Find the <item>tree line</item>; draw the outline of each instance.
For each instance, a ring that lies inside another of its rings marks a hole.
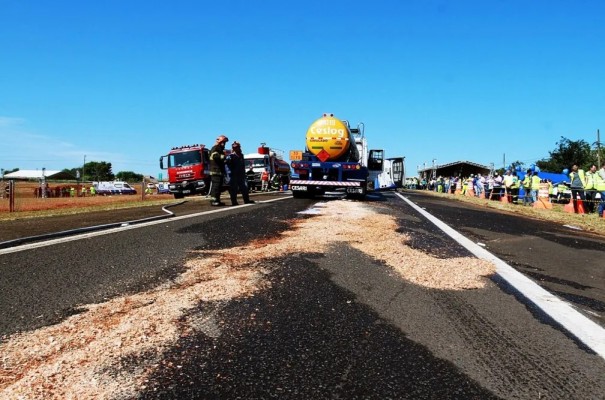
[[[89,161],[82,166],[71,168],[66,168],[61,171],[66,172],[72,175],[73,177],[82,181],[111,181],[118,180],[130,182],[141,182],[143,179],[143,175],[130,171],[121,171],[115,174],[112,172],[112,163],[103,161],[99,162],[93,161]],[[14,172],[19,171],[19,168],[9,169],[4,170],[3,174],[8,174]]]

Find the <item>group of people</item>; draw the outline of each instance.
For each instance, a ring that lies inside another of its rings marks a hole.
[[[603,217],[603,213],[605,209],[605,162],[599,170],[595,164],[591,165],[590,170],[585,172],[576,165],[573,166],[569,176],[569,187],[564,183],[560,183],[555,189],[551,180],[547,179],[541,179],[536,171],[529,169],[521,180],[515,170],[508,170],[501,176],[497,171],[492,175],[471,174],[467,177],[437,177],[429,181],[423,180],[414,183],[412,188],[417,188],[452,194],[458,191],[463,195],[472,190],[474,196],[500,200],[505,195],[511,203],[527,205],[531,205],[538,201],[540,189],[548,189],[548,198],[558,202],[563,202],[565,194],[569,189],[571,193],[570,200],[573,204],[575,213],[579,212],[579,200],[585,205],[584,212],[589,213],[597,212],[599,217]]]
[[[239,205],[237,198],[238,191],[240,193],[245,204],[255,203],[249,197],[249,192],[244,157],[242,152],[241,145],[238,141],[233,141],[229,155],[224,148],[229,140],[225,135],[218,136],[214,145],[210,151],[210,173],[211,181],[210,194],[212,206],[220,206],[225,205],[220,199],[222,187],[225,181],[226,175],[226,167],[228,167],[230,172],[229,181],[229,193],[232,206]]]
[[[82,186],[78,195],[76,188],[72,186],[69,187],[65,186],[56,186],[55,188],[51,188],[48,184],[45,183],[34,189],[34,197],[39,198],[48,197],[46,198],[55,197],[76,197],[77,194],[79,197],[92,196],[96,196],[96,190],[94,186],[87,188],[86,186]]]
[[[572,165],[572,170],[569,175],[570,179],[570,186],[574,210],[577,214],[579,205],[578,200],[586,204],[586,211],[590,213],[596,211],[601,218],[605,210],[605,161],[599,170],[595,164],[591,165],[589,171],[585,172],[576,165]],[[598,207],[595,207],[597,200],[597,193],[600,198],[598,203]]]
[[[266,168],[261,172],[260,179],[261,183],[260,190],[262,192],[267,192],[273,190],[281,190],[284,186],[289,184],[289,176],[284,174],[275,174],[271,175],[268,168]],[[249,178],[254,179],[255,174],[251,168],[248,172]],[[253,182],[251,184],[252,191],[256,191]]]

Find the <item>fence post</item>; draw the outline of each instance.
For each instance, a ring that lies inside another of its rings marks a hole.
[[[8,185],[9,191],[9,212],[14,212],[15,210],[15,181],[11,179],[10,181],[9,179],[9,187]]]

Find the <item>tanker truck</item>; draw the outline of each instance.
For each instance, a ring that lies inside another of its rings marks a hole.
[[[338,119],[332,114],[323,114],[323,116],[312,123],[306,134],[306,151],[290,151],[291,165],[296,176],[290,180],[290,187],[294,197],[299,198],[321,195],[328,191],[344,191],[348,197],[361,199],[365,198],[367,192],[381,189],[376,186],[378,176],[383,172],[384,158],[384,150],[369,150],[364,133],[364,124],[360,122],[356,128],[351,128],[348,121]]]
[[[250,190],[261,190],[261,175],[263,171],[268,170],[271,181],[280,182],[284,182],[288,181],[291,173],[290,166],[287,162],[283,160],[283,156],[281,151],[269,148],[262,142],[256,153],[249,153],[244,155],[247,178]]]

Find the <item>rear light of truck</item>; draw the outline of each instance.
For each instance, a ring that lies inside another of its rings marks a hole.
[[[343,169],[348,170],[359,170],[361,168],[359,164],[343,164]]]

